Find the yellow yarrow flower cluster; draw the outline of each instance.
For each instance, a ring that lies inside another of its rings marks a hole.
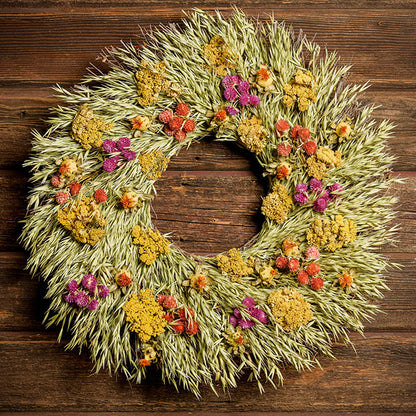
[[[289,83],[284,85],[284,92],[283,103],[286,107],[291,108],[296,102],[298,107],[300,112],[306,111],[309,106],[311,102],[316,102],[317,99],[316,94],[316,87],[314,78],[311,72],[307,71],[298,70],[293,78]]]
[[[147,178],[152,180],[156,180],[162,176],[162,172],[166,170],[169,162],[169,158],[164,157],[161,150],[156,150],[156,151],[145,153],[141,153],[138,157],[142,172],[146,174]]]
[[[202,50],[202,54],[205,59],[207,59],[210,65],[206,68],[216,73],[216,74],[224,76],[227,75],[227,69],[232,69],[236,67],[235,62],[238,56],[232,52],[227,45],[224,39],[219,35],[215,35],[208,44],[204,45]]]
[[[99,206],[92,197],[85,197],[83,196],[72,205],[58,210],[58,220],[61,225],[68,230],[69,230],[74,238],[82,243],[87,243],[93,246],[105,235],[105,231],[102,227],[108,224],[102,214]]]
[[[298,291],[286,288],[271,293],[268,298],[268,304],[270,307],[275,320],[285,331],[292,331],[309,322],[314,317],[309,304]]]
[[[88,108],[87,104],[83,104],[78,110],[73,120],[72,125],[71,135],[73,139],[80,143],[83,148],[88,150],[94,147],[101,147],[103,143],[101,138],[105,131],[110,131],[113,127],[113,123],[105,123],[102,118],[95,117],[92,111]]]
[[[334,220],[324,219],[320,216],[316,217],[311,226],[306,233],[307,241],[310,246],[323,247],[324,250],[333,252],[345,245],[354,241],[357,233],[355,223],[350,219],[344,220],[342,215],[336,215]]]
[[[237,129],[237,132],[239,136],[239,139],[244,146],[250,151],[257,154],[261,153],[263,151],[266,141],[266,137],[267,131],[262,125],[262,120],[254,116],[249,119],[245,119],[241,121]]]
[[[150,289],[140,290],[138,297],[136,294],[131,295],[128,302],[122,306],[125,312],[125,318],[126,322],[130,323],[130,331],[137,333],[140,340],[143,342],[149,341],[151,337],[155,337],[164,332],[164,328],[167,324],[167,321],[163,318],[164,314],[163,307],[156,302]]]
[[[148,62],[142,61],[141,64],[141,70],[136,73],[138,99],[137,100],[140,105],[145,106],[149,106],[158,100],[160,92],[165,92],[168,96],[172,97],[176,95],[180,92],[179,86],[170,82],[163,74],[164,74],[166,66],[164,62],[160,62],[152,67]]]
[[[278,223],[283,223],[287,217],[287,213],[293,205],[293,199],[289,194],[285,186],[277,183],[272,187],[272,192],[265,197],[263,201],[261,209],[263,214],[269,218],[274,220]]]
[[[241,253],[235,248],[233,248],[228,251],[228,255],[218,255],[216,258],[218,267],[219,267],[223,274],[225,274],[229,276],[233,282],[241,282],[242,277],[250,275],[254,272],[254,269],[247,264],[242,257]]]
[[[328,172],[331,168],[338,167],[342,165],[342,154],[338,151],[334,151],[329,148],[319,147],[314,155],[308,158],[306,162],[307,170],[309,176],[321,180],[327,176]]]
[[[131,235],[133,239],[133,244],[139,246],[140,261],[148,265],[152,264],[160,255],[166,254],[170,252],[169,242],[157,231],[154,231],[150,229],[143,229],[139,226],[135,226],[132,230]]]

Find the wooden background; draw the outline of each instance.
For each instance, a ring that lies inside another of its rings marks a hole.
[[[388,283],[391,289],[381,303],[385,313],[366,326],[366,338],[355,335],[356,351],[341,345],[333,347],[338,360],[322,359],[323,369],[299,374],[292,369],[283,370],[287,381],[277,391],[266,385],[266,393],[260,396],[255,385],[242,381],[238,390],[217,397],[207,389],[203,389],[203,397],[199,402],[189,393],[176,393],[172,387],[162,385],[155,374],[143,385],[130,385],[121,377],[109,377],[105,372],[91,376],[88,353],[65,352],[65,343],[56,344],[56,331],[46,331],[41,322],[46,307],[43,284],[31,279],[24,269],[26,255],[16,242],[20,228],[18,222],[25,215],[26,173],[20,166],[30,151],[30,130],[44,131],[49,108],[58,104],[50,88],[55,82],[67,87],[78,81],[91,61],[108,45],[118,45],[120,40],[141,42],[138,27],[180,21],[182,8],[200,7],[209,11],[217,9],[229,14],[230,3],[183,1],[120,1],[93,0],[69,1],[16,0],[0,2],[0,348],[0,411],[34,415],[69,414],[123,414],[144,412],[190,414],[274,414],[311,415],[335,413],[362,414],[416,414],[415,356],[416,334],[416,235],[415,201],[416,197],[415,73],[416,59],[415,1],[330,1],[235,1],[250,15],[272,12],[313,38],[323,47],[339,50],[343,64],[353,64],[351,82],[371,81],[372,85],[365,98],[383,106],[374,113],[377,119],[389,118],[397,125],[395,137],[390,140],[391,150],[399,157],[394,167],[396,175],[409,178],[406,183],[393,189],[400,197],[396,222],[402,224],[399,244],[382,249],[393,261],[403,263],[403,270],[389,272]],[[232,147],[207,141],[193,146],[175,158],[158,186],[159,195],[154,204],[156,225],[164,232],[174,231],[174,238],[181,247],[195,253],[216,253],[242,244],[255,233],[261,222],[258,212],[264,189],[260,177],[248,155]]]

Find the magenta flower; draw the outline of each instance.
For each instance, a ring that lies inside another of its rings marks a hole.
[[[98,301],[97,299],[93,299],[93,301],[92,299],[88,305],[88,310],[92,311],[97,309],[98,305]]]
[[[78,288],[78,284],[76,280],[71,280],[67,285],[67,291],[71,293],[75,292]]]
[[[248,92],[250,88],[250,85],[248,81],[244,80],[242,80],[239,84],[237,88],[238,92],[241,94],[249,93]]]
[[[113,140],[109,139],[108,139],[103,142],[103,149],[108,153],[112,153],[117,151],[116,144]]]
[[[260,102],[260,100],[258,96],[256,95],[251,94],[250,96],[249,94],[249,103],[254,106],[258,106]]]
[[[305,183],[300,183],[298,184],[297,184],[296,188],[296,192],[300,193],[304,193],[308,191],[308,185]]]
[[[221,83],[225,90],[226,89],[234,86],[235,84],[233,76],[229,75],[227,75],[222,79]]]
[[[240,113],[240,111],[233,106],[228,106],[227,105],[226,110],[229,115],[236,115]]]
[[[303,205],[309,202],[309,198],[306,194],[300,193],[295,193],[294,198],[298,205]]]
[[[248,329],[254,326],[255,324],[252,320],[248,319],[241,319],[238,321],[238,325],[243,329]]]
[[[343,189],[342,185],[338,183],[334,183],[334,184],[328,187],[329,197],[329,201],[332,202],[339,198],[340,194],[343,190]]]
[[[239,104],[243,106],[247,106],[250,102],[250,95],[248,94],[242,94],[239,98]]]
[[[115,155],[117,156],[114,156],[104,160],[103,163],[103,170],[110,172],[114,171],[117,167],[118,162],[119,158],[119,155]]]
[[[266,314],[262,309],[258,308],[251,308],[250,312],[249,310],[250,316],[251,316],[259,321],[263,324],[267,324],[269,322],[268,318]]]
[[[100,285],[97,287],[98,291],[98,296],[105,298],[106,297],[109,295],[109,288],[103,285]]]
[[[229,101],[233,101],[235,100],[237,96],[237,92],[234,87],[230,87],[225,89],[223,95],[225,100]]]
[[[131,143],[129,138],[127,137],[121,137],[117,142],[117,148],[121,151],[125,149],[126,148],[130,147]]]
[[[326,191],[322,192],[319,196],[319,198],[322,198],[326,200],[327,201],[328,201],[330,196],[328,191]]]
[[[313,207],[315,211],[320,212],[324,212],[327,207],[327,200],[324,198],[319,198],[314,202],[314,206]]]
[[[82,280],[82,286],[90,292],[93,293],[95,290],[97,282],[96,278],[91,274],[88,274],[84,276]]]
[[[124,150],[123,153],[124,158],[128,161],[131,161],[135,159],[136,157],[136,152],[129,150]]]
[[[229,323],[234,327],[236,327],[238,325],[238,321],[236,317],[233,315],[232,314],[229,318]]]
[[[238,319],[241,319],[242,317],[240,310],[237,308],[235,308],[233,312],[235,317]]]
[[[239,84],[241,81],[241,79],[239,75],[236,74],[231,76],[233,84],[234,85],[239,85]]]
[[[75,296],[75,302],[78,307],[83,307],[87,306],[89,302],[89,298],[87,293],[83,292],[78,292]]]
[[[323,185],[321,181],[315,178],[313,178],[310,180],[309,187],[312,193],[313,192],[318,191],[322,189],[323,187]]]
[[[251,308],[254,307],[255,303],[255,300],[251,297],[247,297],[243,299],[242,304],[246,306],[247,308]]]
[[[68,293],[70,294],[66,294],[64,297],[65,302],[70,303],[74,303],[75,301],[75,296],[77,296],[73,293]]]

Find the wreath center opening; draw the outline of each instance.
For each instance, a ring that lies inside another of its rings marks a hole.
[[[209,139],[194,143],[188,150],[183,150],[171,159],[168,168],[155,184],[157,195],[153,202],[152,221],[161,233],[170,233],[170,240],[185,251],[198,255],[215,255],[235,247],[241,247],[260,231],[263,220],[260,210],[262,198],[265,194],[265,184],[260,175],[257,164],[251,154],[233,144],[213,141]]]

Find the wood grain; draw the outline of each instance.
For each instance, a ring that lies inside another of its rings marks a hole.
[[[276,391],[268,385],[264,396],[259,396],[256,386],[242,379],[237,390],[217,396],[203,387],[203,399],[199,402],[189,393],[176,393],[171,386],[163,386],[157,373],[152,373],[143,386],[130,385],[120,376],[109,377],[105,372],[89,377],[91,364],[85,351],[80,356],[55,343],[56,332],[44,330],[42,319],[48,303],[43,297],[46,290],[45,284],[32,279],[24,269],[26,255],[16,241],[20,231],[19,221],[24,217],[27,173],[20,166],[30,152],[30,133],[33,128],[45,132],[49,108],[59,104],[50,88],[56,82],[68,87],[80,80],[90,62],[106,68],[94,59],[104,47],[131,40],[140,45],[138,24],[146,29],[159,23],[180,22],[183,16],[181,9],[200,7],[208,11],[220,10],[229,16],[231,9],[229,2],[185,0],[146,0],[0,0],[0,215],[0,413],[27,415],[99,415],[149,414],[274,415],[308,416],[338,414],[371,415],[416,414],[416,370],[415,366],[416,326],[416,134],[416,92],[415,0],[351,0],[347,1],[317,0],[288,0],[283,2],[246,0],[232,2],[252,16],[274,13],[279,20],[285,20],[297,30],[302,28],[310,39],[314,37],[321,47],[339,51],[341,64],[353,64],[349,81],[361,83],[370,80],[372,85],[362,100],[381,105],[373,114],[377,121],[388,117],[396,126],[395,136],[389,140],[390,150],[398,157],[394,167],[396,174],[409,178],[404,184],[396,186],[390,191],[400,197],[396,224],[401,224],[398,245],[382,248],[393,262],[402,264],[403,268],[388,271],[387,280],[390,289],[380,303],[384,312],[366,326],[366,339],[353,334],[357,349],[357,356],[350,348],[335,345],[336,360],[322,358],[323,369],[298,374],[292,368],[284,369],[285,385]],[[250,155],[239,148],[207,139],[172,158],[169,168],[157,185],[158,195],[153,205],[155,223],[164,232],[171,231],[176,244],[188,251],[213,254],[244,243],[258,230],[262,220],[259,209],[264,190],[264,183]]]
[[[365,339],[354,335],[356,354],[349,348],[342,346],[334,346],[337,359],[321,358],[322,370],[316,369],[299,374],[291,368],[284,369],[285,385],[276,391],[270,384],[265,384],[265,394],[259,399],[256,384],[241,382],[239,389],[217,396],[206,388],[202,388],[203,398],[199,401],[188,392],[175,393],[174,387],[162,384],[157,373],[152,373],[143,386],[128,385],[122,377],[110,377],[104,372],[88,377],[91,366],[86,352],[80,356],[64,350],[64,345],[55,344],[52,334],[0,333],[0,352],[3,359],[0,370],[7,383],[3,383],[0,408],[7,411],[62,411],[85,412],[94,409],[107,412],[116,411],[120,414],[136,411],[149,411],[158,414],[165,414],[176,410],[216,414],[229,411],[242,412],[261,408],[262,412],[330,412],[394,412],[398,410],[411,413],[416,406],[416,390],[413,372],[416,337],[415,333],[385,332],[369,334]],[[374,366],[373,356],[378,356],[378,367]]]

